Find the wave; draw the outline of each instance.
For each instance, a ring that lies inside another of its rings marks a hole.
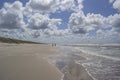
[[[80,51],[84,53],[85,54],[94,55],[100,57],[101,57],[112,60],[119,61],[120,61],[120,58],[113,57],[105,55],[102,55],[92,52],[82,49],[78,48],[75,48],[75,49]]]

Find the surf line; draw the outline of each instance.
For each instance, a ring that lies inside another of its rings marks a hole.
[[[93,55],[100,57],[106,58],[111,60],[120,61],[120,59],[119,58],[111,57],[109,56],[96,54],[89,51],[90,52],[88,52],[84,50],[79,48],[75,48],[75,49],[80,51],[86,54]]]

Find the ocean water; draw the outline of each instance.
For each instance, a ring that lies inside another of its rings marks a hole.
[[[63,80],[88,80],[86,79],[95,80],[120,80],[120,46],[116,45],[112,46],[112,45],[105,46],[95,45],[93,46],[61,46],[58,50],[59,55],[57,56],[50,57],[51,60],[53,60],[53,62],[59,69],[64,75]],[[83,72],[83,68],[86,72],[87,73],[83,73],[88,76],[86,77],[88,78],[83,78],[83,79],[80,78]],[[78,65],[82,65],[82,67],[80,66]],[[92,77],[90,78],[89,79],[88,77]]]

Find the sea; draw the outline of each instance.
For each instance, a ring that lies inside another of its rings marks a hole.
[[[56,66],[64,75],[62,79],[63,80],[120,80],[120,45],[95,45],[91,44],[93,45],[74,45],[58,46],[57,53],[60,55],[54,56],[49,57]],[[80,77],[82,76],[83,78]]]

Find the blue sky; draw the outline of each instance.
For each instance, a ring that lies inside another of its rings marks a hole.
[[[112,8],[112,4],[111,3],[110,5],[108,0],[85,0],[83,3],[84,7],[83,10],[85,14],[90,13],[100,14],[104,16],[107,16],[112,15],[118,12],[116,11],[118,10],[116,10]]]
[[[108,38],[108,37],[105,36],[109,36],[110,39],[113,39],[115,34],[116,35],[119,36],[120,28],[120,13],[119,15],[120,10],[119,1],[115,0],[62,0],[64,1],[59,0],[55,0],[54,4],[52,1],[54,0],[52,0],[7,0],[1,0],[0,3],[0,9],[1,9],[0,15],[3,15],[3,12],[6,10],[7,13],[2,16],[1,21],[4,23],[0,23],[1,30],[1,34],[3,34],[17,38],[15,37],[17,36],[9,35],[7,34],[9,33],[2,33],[2,30],[7,30],[10,34],[10,32],[14,33],[16,31],[15,35],[20,33],[18,29],[16,29],[22,25],[22,29],[24,26],[23,34],[19,35],[21,36],[19,37],[24,36],[29,38],[26,38],[26,39],[39,41],[39,39],[44,38],[41,40],[45,40],[46,36],[52,36],[63,37],[67,36],[69,37],[73,36],[81,39],[79,42],[83,40],[84,39],[88,39],[91,41],[95,38],[98,38],[99,35],[101,40],[102,40],[103,36],[104,34],[104,38]],[[14,15],[18,15],[18,17],[15,17],[15,19],[20,19],[22,20],[20,22],[15,21],[12,19],[10,23],[10,21],[6,21],[8,22],[7,24],[4,22],[6,19],[7,16],[8,18],[9,12],[14,17]],[[2,10],[4,8],[3,6],[5,2],[8,3],[10,3],[7,8],[9,9]],[[11,24],[12,20],[17,23],[15,25],[11,26],[11,28],[5,25],[13,25]],[[21,10],[14,10],[12,6],[16,5],[16,4],[20,6],[16,6]],[[37,37],[34,40],[33,37],[29,37],[28,36],[29,35]],[[103,39],[104,40],[100,42],[106,42],[105,39]],[[83,34],[86,37],[81,37]],[[118,42],[119,39],[116,40],[118,41],[114,41],[114,42]],[[56,39],[57,42],[59,42],[59,40]],[[100,40],[96,40],[96,42],[99,41],[101,41]],[[17,13],[12,13],[15,11]],[[9,11],[12,10],[13,10],[13,12]],[[67,39],[63,40],[66,41],[67,41]],[[92,39],[90,38],[95,37]],[[21,6],[22,3],[23,6]],[[77,36],[80,35],[82,35],[81,36]],[[23,21],[22,19],[23,17]]]

